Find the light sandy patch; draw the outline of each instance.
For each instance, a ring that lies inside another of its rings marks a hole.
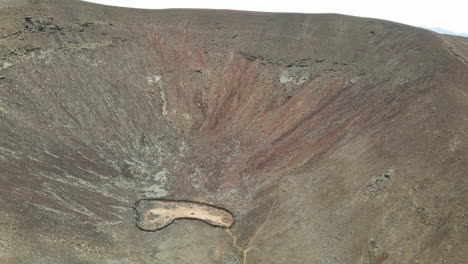
[[[141,200],[136,203],[135,208],[137,215],[137,225],[141,230],[154,231],[159,230],[169,225],[176,219],[197,219],[205,222],[211,225],[220,227],[229,228],[234,222],[234,216],[227,210],[210,205],[195,202],[179,201],[155,200]]]

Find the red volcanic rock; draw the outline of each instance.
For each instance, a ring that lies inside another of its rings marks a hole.
[[[463,260],[467,228],[464,213],[467,198],[468,42],[466,38],[441,35],[429,31],[387,21],[328,14],[284,14],[203,10],[143,10],[101,6],[85,2],[49,0],[37,1],[6,1],[0,3],[0,231],[0,263],[223,263],[457,263]],[[155,233],[141,231],[135,225],[134,203],[142,199],[184,200],[215,205],[234,214],[236,222],[228,231],[197,221],[181,220]]]

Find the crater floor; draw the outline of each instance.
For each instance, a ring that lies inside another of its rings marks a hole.
[[[137,221],[137,226],[143,230],[150,231],[156,231],[166,227],[177,219],[195,219],[200,220],[217,227],[223,227],[227,228],[231,227],[234,222],[234,216],[227,210],[210,205],[186,201],[146,200],[140,200],[135,204],[135,209],[138,216]]]

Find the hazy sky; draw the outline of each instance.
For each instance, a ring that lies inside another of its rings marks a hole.
[[[104,4],[129,7],[154,9],[173,8],[201,8],[247,10],[256,11],[279,12],[322,13],[338,13],[359,16],[379,18],[398,22],[416,26],[424,26],[433,28],[440,27],[458,33],[468,33],[468,0],[441,0],[437,1],[431,0],[388,0],[384,1],[374,0],[321,0],[317,1],[313,0],[285,0],[279,1],[233,0],[226,1],[220,0],[107,0],[87,0],[87,1]]]

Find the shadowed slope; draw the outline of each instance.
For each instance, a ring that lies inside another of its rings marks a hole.
[[[277,14],[228,11],[185,10],[141,10],[107,7],[76,1],[26,1],[13,3],[6,1],[0,9],[3,24],[0,33],[0,215],[5,224],[0,226],[4,259],[15,259],[20,263],[102,263],[114,261],[172,263],[241,263],[243,257],[246,263],[380,263],[384,262],[421,263],[455,262],[462,257],[464,233],[463,206],[466,200],[468,93],[467,43],[465,38],[444,36],[391,22],[334,15]],[[132,206],[138,199],[162,199],[204,202],[224,208],[235,214],[236,222],[229,233],[194,222],[182,221],[156,233],[145,233],[135,227]]]

